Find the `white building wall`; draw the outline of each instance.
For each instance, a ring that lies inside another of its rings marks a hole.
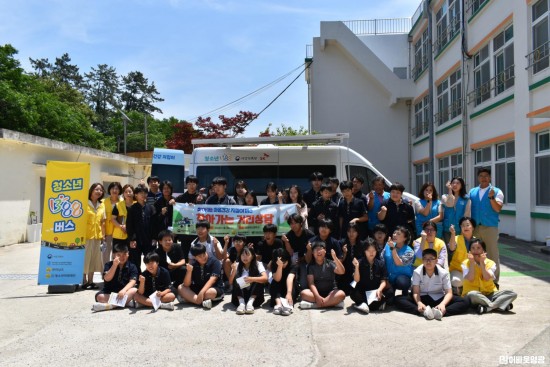
[[[490,146],[492,150],[493,181],[495,180],[496,144],[512,140],[515,144],[515,170],[516,202],[505,204],[501,216],[500,231],[521,239],[543,241],[550,235],[550,206],[536,206],[535,136],[537,132],[550,128],[550,67],[532,76],[532,69],[527,69],[527,56],[532,50],[531,8],[537,0],[518,1],[510,0],[488,0],[476,15],[465,14],[465,50],[472,56],[485,46],[489,44],[490,78],[495,76],[495,62],[492,42],[496,35],[512,24],[514,28],[514,86],[476,106],[468,102],[467,94],[474,90],[474,59],[463,56],[462,33],[457,36],[439,52],[434,50],[433,69],[434,88],[432,98],[434,116],[438,113],[437,98],[437,85],[458,67],[462,70],[463,114],[439,126],[434,126],[434,179],[438,183],[438,159],[463,147],[463,173],[469,189],[478,184],[474,172],[474,149]],[[378,129],[384,136],[387,127],[394,139],[405,139],[395,128],[411,123],[414,128],[414,106],[428,90],[429,71],[425,70],[414,82],[410,116],[404,117],[398,112],[392,117],[391,112],[403,110],[405,97],[395,99],[391,87],[385,87],[378,76],[379,65],[361,60],[362,50],[352,45],[346,32],[340,29],[337,37],[327,37],[321,24],[321,38],[315,40],[312,86],[313,127],[324,132],[339,130],[324,130],[328,126],[335,126],[326,120],[343,116],[340,126],[349,131],[353,139],[365,140],[362,129]],[[355,36],[389,68],[405,63],[400,60],[405,48],[392,43],[394,39],[377,36]],[[405,136],[408,142],[410,138],[410,162],[424,162],[429,156],[427,134],[417,137]],[[427,21],[421,18],[409,36],[412,41],[407,61],[413,69],[415,64],[414,45],[426,28]],[[437,41],[435,13],[448,0],[430,1],[433,12],[433,42]],[[393,178],[383,159],[378,161],[373,154],[354,147]],[[464,142],[463,134],[465,127],[469,133]],[[413,182],[415,165],[411,165]],[[389,96],[391,102],[383,104]],[[503,103],[507,96],[512,99]],[[368,96],[363,100],[357,96]],[[413,185],[412,192],[418,189]]]
[[[63,143],[7,130],[0,129],[0,171],[5,173],[0,194],[0,245],[17,243],[26,241],[27,226],[29,219],[29,212],[36,212],[38,223],[42,222],[41,214],[42,208],[43,183],[40,178],[45,178],[46,172],[46,162],[50,160],[91,163],[90,183],[97,182],[105,183],[115,181],[126,183],[136,184],[144,177],[143,167],[137,165],[137,159],[78,146]]]

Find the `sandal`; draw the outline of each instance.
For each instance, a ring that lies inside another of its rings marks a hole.
[[[91,285],[90,283],[85,283],[87,284],[83,284],[81,287],[81,289],[85,290],[90,289]]]
[[[97,284],[94,283],[90,283],[89,286],[90,289],[95,290],[99,288],[97,285]]]

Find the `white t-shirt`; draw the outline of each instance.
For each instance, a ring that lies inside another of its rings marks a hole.
[[[264,272],[266,272],[265,268],[262,262],[260,262],[256,261],[257,266],[260,274]],[[245,277],[249,276],[249,271],[245,268],[243,266],[242,276]]]

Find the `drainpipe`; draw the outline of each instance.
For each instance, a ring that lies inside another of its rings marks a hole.
[[[413,191],[412,190],[412,120],[411,116],[412,110],[412,101],[407,99],[406,104],[408,108],[408,120],[407,118],[408,124],[408,184],[409,192]]]
[[[429,66],[428,64],[429,82],[429,105],[428,112],[429,134],[429,164],[430,166],[429,181],[433,183],[435,182],[435,175],[434,168],[435,170],[434,159],[434,141],[435,135],[433,119],[433,98],[434,94],[433,82],[434,84],[433,75],[433,62],[432,45],[433,39],[432,32],[433,24],[432,14],[432,10],[429,4],[429,0],[424,2],[426,9],[425,9],[428,19],[428,53],[427,51]]]
[[[468,107],[467,94],[470,78],[468,64],[472,57],[467,50],[467,34],[465,24],[465,1],[463,0],[461,2],[462,9],[461,14],[461,31],[462,65],[461,69],[462,77],[462,86],[461,90],[462,96],[462,150],[463,178],[467,186],[469,182],[471,159],[471,151],[469,147],[469,132]],[[474,185],[474,181],[470,182]]]

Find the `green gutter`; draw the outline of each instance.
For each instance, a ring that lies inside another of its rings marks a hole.
[[[501,105],[506,103],[514,99],[514,94],[504,98],[481,110],[470,115],[470,119],[473,119],[487,112],[500,106]]]

